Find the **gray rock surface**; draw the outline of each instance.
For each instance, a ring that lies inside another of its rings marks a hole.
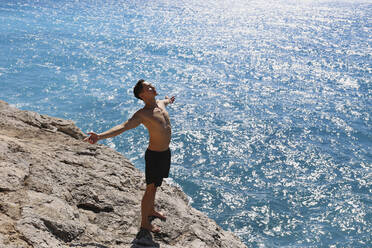
[[[82,247],[102,248],[109,247],[146,247],[146,239],[152,239],[154,245],[149,247],[193,247],[197,248],[212,247],[240,248],[246,246],[230,232],[222,230],[215,222],[202,213],[189,206],[187,197],[179,188],[165,183],[157,193],[157,209],[167,214],[168,218],[166,222],[154,220],[155,224],[161,227],[161,233],[156,235],[138,234],[140,225],[140,205],[145,185],[143,173],[137,169],[121,154],[103,145],[93,145],[83,142],[84,133],[70,121],[51,117],[28,111],[21,111],[0,100],[0,247],[19,248],[33,247],[37,248]]]

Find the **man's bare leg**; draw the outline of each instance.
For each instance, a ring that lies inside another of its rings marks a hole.
[[[155,205],[156,204],[152,204],[152,211],[151,211],[149,216],[154,216],[152,217],[158,218],[163,221],[167,220],[166,219],[166,218],[163,213],[156,211],[154,207]],[[155,199],[157,188],[156,186],[155,188],[155,192],[154,199]]]
[[[154,205],[156,190],[156,188],[154,184],[148,184],[146,188],[141,204],[141,214],[142,216],[141,227],[151,231],[154,232],[160,232],[159,228],[154,226],[150,224],[149,219],[148,217],[151,215],[154,209]]]

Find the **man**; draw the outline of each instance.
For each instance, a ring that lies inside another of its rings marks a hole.
[[[170,167],[171,153],[169,147],[171,136],[171,126],[169,116],[165,108],[169,104],[173,103],[175,99],[174,95],[171,99],[166,96],[164,100],[156,100],[157,93],[155,87],[142,79],[139,80],[134,88],[134,94],[136,98],[140,99],[145,103],[144,107],[136,112],[130,119],[123,123],[114,127],[109,130],[99,134],[93,132],[87,133],[91,135],[84,140],[94,145],[98,140],[114,137],[126,131],[134,128],[142,124],[148,129],[149,135],[149,144],[145,154],[146,168],[145,167],[146,189],[141,204],[141,228],[154,232],[159,232],[160,228],[151,224],[151,219],[158,218],[165,222],[166,217],[161,213],[155,211],[154,207],[155,195],[158,187],[161,186],[163,179],[168,177]]]

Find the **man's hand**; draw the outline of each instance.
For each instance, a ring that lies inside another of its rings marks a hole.
[[[93,144],[97,143],[98,139],[99,141],[99,137],[98,134],[97,134],[93,132],[88,132],[88,135],[91,135],[83,140],[86,142],[90,142],[88,143]]]
[[[165,99],[169,101],[169,103],[171,103],[172,104],[175,100],[175,96],[173,96],[170,98],[167,96],[165,96]]]

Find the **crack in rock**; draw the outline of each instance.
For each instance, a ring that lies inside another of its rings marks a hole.
[[[53,235],[59,239],[65,242],[70,242],[76,238],[81,234],[85,231],[83,229],[79,227],[75,227],[71,225],[62,224],[47,220],[48,219],[40,219],[42,220],[44,224]]]
[[[100,207],[90,203],[82,203],[77,205],[78,208],[94,212],[94,213],[107,212],[107,213],[115,211],[114,210],[112,206],[110,206]]]

